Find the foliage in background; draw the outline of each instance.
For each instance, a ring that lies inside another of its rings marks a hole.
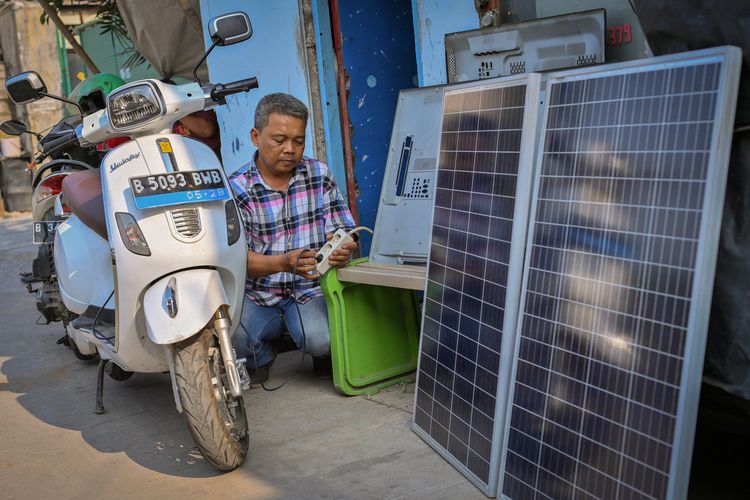
[[[137,51],[130,37],[125,24],[116,4],[116,0],[73,0],[66,3],[71,7],[97,7],[96,16],[101,29],[100,34],[109,34],[120,42],[126,48],[125,53],[130,54],[122,66],[131,69],[147,62],[144,56]],[[66,4],[65,0],[47,0],[50,5],[59,13]],[[50,20],[44,12],[39,19],[42,24],[46,24]]]

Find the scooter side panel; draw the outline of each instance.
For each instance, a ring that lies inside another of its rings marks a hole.
[[[83,314],[90,306],[103,307],[114,288],[114,282],[109,243],[81,222],[75,215],[71,215],[68,219],[59,225],[55,233],[54,256],[59,286],[63,302],[68,309],[78,314]],[[110,300],[106,307],[114,309],[114,300]]]

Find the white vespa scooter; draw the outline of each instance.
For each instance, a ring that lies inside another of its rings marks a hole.
[[[97,413],[102,413],[103,377],[105,368],[114,379],[124,380],[134,372],[170,372],[177,409],[185,414],[192,435],[205,458],[220,470],[231,470],[242,464],[248,448],[248,428],[241,390],[250,386],[246,370],[238,362],[229,340],[240,319],[245,282],[247,247],[238,212],[224,173],[216,155],[202,143],[170,133],[173,122],[186,115],[224,103],[225,96],[258,87],[256,78],[221,85],[199,84],[169,85],[152,79],[126,84],[108,96],[106,109],[85,117],[78,135],[82,144],[95,144],[109,137],[128,136],[133,140],[111,150],[102,161],[100,169],[71,174],[63,183],[62,200],[73,214],[56,229],[54,252],[62,298],[66,307],[81,316],[68,327],[68,333],[83,354],[98,353],[101,359],[97,387]],[[199,66],[216,45],[230,45],[251,37],[250,21],[244,13],[233,13],[209,21],[209,31],[214,42],[200,62]],[[30,72],[28,78],[14,78],[15,87],[7,89],[16,103],[33,101],[47,91],[38,75]]]

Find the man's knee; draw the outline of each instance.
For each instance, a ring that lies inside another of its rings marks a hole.
[[[249,354],[248,343],[248,337],[246,332],[241,328],[237,328],[231,338],[232,344],[234,349],[239,357],[243,357]]]
[[[305,340],[305,351],[312,356],[328,356],[330,353],[330,338],[328,332],[312,332]]]
[[[330,353],[330,342],[329,327],[326,303],[324,297],[320,296],[312,299],[299,307],[302,324],[301,326],[298,319],[297,311],[293,309],[289,309],[287,313],[292,315],[289,319],[289,325],[293,330],[292,335],[294,336],[298,346],[302,348],[302,341],[304,341],[304,351],[313,356],[328,356]],[[300,338],[304,335],[304,339]]]

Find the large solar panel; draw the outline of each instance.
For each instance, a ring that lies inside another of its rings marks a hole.
[[[414,417],[414,430],[449,461],[488,494],[496,487],[500,448],[498,439],[501,429],[496,413],[504,414],[507,385],[497,384],[501,371],[510,372],[510,349],[502,332],[515,330],[532,177],[529,169],[519,169],[519,165],[529,165],[532,159],[540,80],[538,74],[452,87],[445,91],[430,252],[429,256]]]
[[[512,498],[682,498],[686,495],[717,247],[741,53],[736,48],[722,48],[550,75],[534,191],[513,370],[500,477],[502,495]]]

